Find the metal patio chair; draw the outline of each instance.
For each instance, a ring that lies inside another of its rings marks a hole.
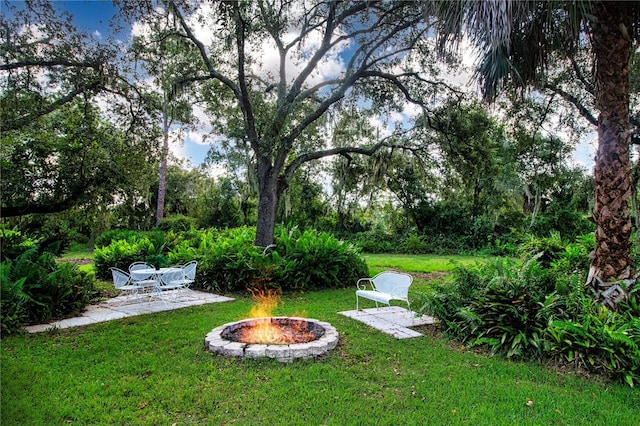
[[[140,292],[140,290],[144,290],[146,287],[137,284],[133,282],[130,275],[127,272],[115,267],[110,268],[112,272],[113,282],[116,289],[119,290],[121,295],[126,295],[126,298],[120,303],[124,303],[127,300],[133,296],[137,296]]]

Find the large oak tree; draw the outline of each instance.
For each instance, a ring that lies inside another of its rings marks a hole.
[[[321,125],[326,114],[339,115],[346,102],[377,103],[361,97],[363,86],[375,87],[378,101],[386,98],[397,105],[399,94],[412,101],[421,102],[413,93],[415,89],[431,86],[421,75],[404,65],[412,50],[427,49],[427,28],[422,10],[417,3],[376,1],[358,2],[323,1],[290,1],[286,0],[187,2],[169,0],[165,5],[179,23],[178,36],[188,40],[201,56],[202,66],[196,73],[177,82],[176,87],[191,83],[198,84],[209,92],[211,117],[230,138],[249,147],[255,162],[259,196],[256,245],[267,246],[273,243],[278,202],[294,173],[307,162],[335,155],[363,154],[370,155],[390,143],[385,139],[363,138],[353,143],[329,142],[331,135]],[[150,3],[124,2],[124,9],[135,19],[142,21],[159,16]],[[328,69],[331,63],[343,65],[339,71]],[[263,55],[266,47],[272,48],[268,57]]]

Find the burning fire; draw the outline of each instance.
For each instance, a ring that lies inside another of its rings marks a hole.
[[[250,288],[249,290],[256,304],[251,309],[249,316],[251,318],[258,318],[271,317],[273,310],[277,307],[280,302],[281,292],[280,290],[274,290],[270,289],[264,290],[256,288]]]
[[[307,330],[304,321],[291,322],[285,326],[278,322],[272,321],[272,313],[280,302],[281,291],[269,289],[265,290],[254,288],[249,290],[256,303],[251,310],[249,316],[256,319],[254,325],[250,327],[244,327],[240,332],[239,340],[246,343],[273,344],[286,344],[306,342],[316,339],[314,333]]]

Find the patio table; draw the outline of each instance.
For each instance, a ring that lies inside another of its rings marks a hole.
[[[164,267],[166,268],[152,269],[154,268],[144,269],[136,271],[141,274],[148,274],[154,278],[155,282],[153,291],[157,295],[161,294],[162,288],[161,290],[162,282],[162,276],[166,274],[171,273],[177,272],[182,269],[178,267]]]

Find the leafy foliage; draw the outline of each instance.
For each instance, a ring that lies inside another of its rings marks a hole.
[[[108,276],[110,266],[115,266],[126,269],[130,263],[150,257],[168,259],[168,264],[182,264],[192,260],[198,261],[197,275],[194,286],[219,291],[241,291],[252,287],[259,286],[289,290],[305,290],[327,288],[338,288],[352,285],[360,277],[368,273],[367,267],[355,245],[338,240],[328,233],[320,233],[310,230],[301,231],[297,228],[277,230],[276,244],[265,250],[254,245],[255,228],[243,227],[225,230],[194,230],[182,233],[168,233],[163,247],[152,244],[146,233],[133,234],[125,240],[115,240],[108,246],[95,249],[94,256],[96,271],[101,276]]]
[[[54,254],[46,250],[52,246],[32,241],[28,245],[25,240],[17,248],[5,240],[2,247],[12,254],[20,253],[13,257],[6,257],[0,265],[0,277],[2,294],[0,319],[2,335],[14,334],[24,323],[46,322],[51,319],[72,315],[81,311],[94,295],[93,276],[79,270],[76,265],[69,263],[57,263]]]
[[[103,120],[97,108],[80,102],[74,102],[17,131],[0,133],[3,154],[1,164],[3,172],[2,189],[2,205],[5,216],[15,216],[31,213],[61,212],[76,206],[88,207],[112,202],[114,192],[125,196],[139,189],[140,182],[145,182],[140,176],[148,174],[153,148],[143,143],[130,144],[125,133],[112,124]]]
[[[530,359],[561,358],[585,369],[612,377],[632,386],[640,380],[640,338],[638,316],[640,312],[640,300],[637,289],[631,292],[629,300],[621,304],[619,312],[612,312],[594,302],[583,290],[585,266],[588,262],[587,253],[593,245],[593,237],[584,237],[572,244],[566,244],[562,251],[560,236],[554,235],[547,239],[540,239],[525,245],[522,250],[537,252],[535,256],[528,256],[523,260],[498,259],[481,265],[454,268],[451,281],[436,283],[429,293],[422,295],[423,309],[441,320],[445,333],[471,346],[483,346],[509,357]]]
[[[183,215],[174,215],[163,218],[159,223],[158,228],[164,231],[168,231],[171,230],[175,232],[187,231],[195,227],[196,223],[196,219]]]
[[[94,253],[94,259],[96,274],[99,278],[110,279],[109,267],[114,267],[127,270],[130,264],[134,262],[149,259],[151,263],[165,266],[166,262],[164,258],[169,243],[166,238],[172,238],[176,235],[171,232],[167,234],[161,231],[154,231],[138,232],[126,231],[121,233],[117,232],[99,238],[100,242],[104,243],[111,239],[110,245],[100,247],[96,246]],[[127,236],[127,239],[114,239],[120,235]]]
[[[639,291],[630,293],[630,298],[618,312],[613,312],[603,306],[592,304],[588,305],[574,321],[558,320],[551,322],[547,331],[547,336],[549,343],[549,351],[554,355],[590,371],[610,376],[631,386],[640,383],[640,317],[638,317],[640,302]]]

